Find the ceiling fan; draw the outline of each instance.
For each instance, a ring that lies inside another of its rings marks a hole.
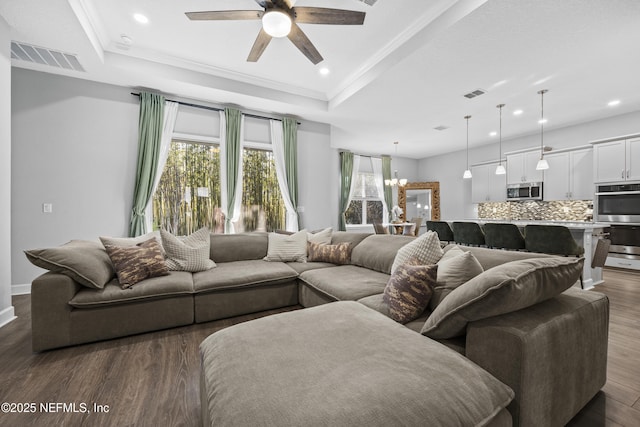
[[[297,48],[314,64],[321,62],[323,58],[315,47],[298,25],[297,23],[343,25],[363,25],[366,12],[314,7],[294,7],[296,0],[254,0],[265,10],[239,10],[217,11],[187,12],[186,16],[192,20],[262,20],[262,27],[247,58],[248,62],[256,62],[260,57],[273,37],[288,37]]]

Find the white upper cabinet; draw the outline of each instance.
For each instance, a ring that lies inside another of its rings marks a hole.
[[[543,172],[536,170],[537,163],[540,157],[540,151],[537,150],[507,155],[507,184],[517,184],[531,182],[543,182]]]
[[[548,201],[561,200],[592,200],[594,194],[592,149],[581,149],[578,150],[544,155],[549,165],[549,169],[545,171],[544,177],[543,198]]]
[[[472,203],[495,202],[506,201],[506,175],[496,175],[495,172],[498,163],[491,163],[489,164],[477,165],[471,167],[472,175]]]
[[[640,180],[640,138],[624,139],[613,141],[594,144],[594,158],[593,167],[595,175],[593,180],[598,183],[605,182],[613,182],[631,180]]]

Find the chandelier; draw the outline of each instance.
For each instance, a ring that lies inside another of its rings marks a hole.
[[[407,179],[403,178],[402,179],[398,178],[398,172],[396,169],[394,172],[394,177],[390,179],[385,179],[385,185],[393,187],[398,186],[402,187],[406,185],[408,181]],[[395,147],[395,152],[397,158],[397,153],[399,141],[395,141],[394,143]]]

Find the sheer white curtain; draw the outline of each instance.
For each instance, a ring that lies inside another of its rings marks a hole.
[[[290,197],[286,171],[286,165],[284,149],[284,144],[283,127],[281,121],[270,120],[271,139],[279,188],[286,207],[286,218],[285,227],[287,231],[298,231],[298,216]]]
[[[353,196],[355,189],[358,177],[360,164],[361,156],[354,154],[353,159],[353,168],[352,172],[351,183],[348,199],[346,206],[348,207],[353,198]]]
[[[153,229],[153,196],[159,184],[167,159],[171,143],[179,106],[178,102],[165,101],[164,110],[163,129],[161,139],[159,156],[156,175],[155,177],[151,194],[152,195],[145,208],[145,224],[146,232],[151,232]]]
[[[226,162],[227,140],[226,136],[227,132],[226,118],[225,111],[220,111],[220,152],[221,166],[220,170],[221,182],[221,208],[226,219],[228,215],[227,209],[229,197],[226,184],[227,180],[227,167]],[[231,220],[230,228],[227,228],[227,221],[225,221],[225,233],[235,233],[235,228],[233,223],[238,221],[241,215],[242,195],[242,177],[243,171],[242,152],[244,144],[244,114],[241,118],[240,135],[240,145],[239,149],[241,153],[237,167],[237,184],[235,190],[235,197],[233,207],[233,213]]]
[[[378,196],[382,202],[383,206],[383,217],[382,222],[386,224],[388,221],[388,206],[386,205],[384,193],[384,184],[382,170],[382,158],[376,158],[370,157],[371,163]]]

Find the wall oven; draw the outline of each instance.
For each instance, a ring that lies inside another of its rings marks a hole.
[[[507,201],[524,200],[542,200],[542,183],[524,183],[522,184],[511,184],[507,186]]]
[[[640,182],[633,184],[620,184],[598,185],[596,193],[596,199],[594,205],[596,212],[596,220],[600,222],[623,223],[631,223],[640,224]]]

